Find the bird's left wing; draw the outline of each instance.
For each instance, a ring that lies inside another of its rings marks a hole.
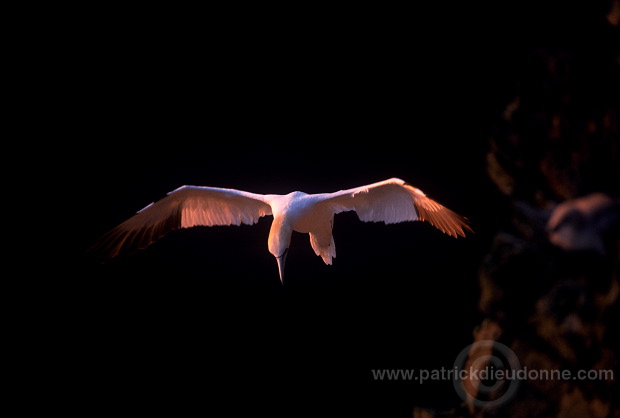
[[[111,258],[123,253],[130,253],[146,247],[173,230],[201,225],[207,226],[226,225],[255,224],[260,217],[272,214],[271,206],[264,200],[263,195],[238,190],[221,188],[192,186],[183,186],[171,192],[164,198],[147,206],[103,236],[90,250],[103,258]]]
[[[333,193],[327,193],[316,195],[320,205],[325,205],[335,213],[354,210],[363,222],[383,222],[387,224],[419,220],[428,222],[443,232],[454,237],[465,236],[465,231],[472,231],[465,218],[450,210],[426,196],[422,191],[397,178],[393,178],[384,181],[351,189],[343,190]]]

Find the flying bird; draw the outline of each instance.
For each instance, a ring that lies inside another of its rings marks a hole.
[[[150,204],[103,236],[91,249],[106,258],[111,258],[145,248],[168,233],[176,229],[200,226],[255,224],[261,217],[271,215],[273,219],[268,239],[268,251],[276,258],[281,282],[283,282],[285,261],[291,240],[292,231],[308,233],[313,251],[329,266],[336,254],[332,232],[335,214],[348,211],[355,211],[362,222],[382,222],[389,224],[410,221],[426,221],[448,235],[465,237],[465,231],[473,232],[466,219],[429,198],[419,189],[398,178],[391,179],[355,188],[329,193],[309,194],[297,191],[285,195],[271,194],[258,194],[234,189],[185,185],[176,189],[160,200]]]

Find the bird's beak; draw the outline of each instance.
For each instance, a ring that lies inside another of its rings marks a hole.
[[[281,255],[282,256],[276,257],[278,265],[280,279],[282,284],[283,284],[283,282],[284,268],[287,255],[288,249]]]

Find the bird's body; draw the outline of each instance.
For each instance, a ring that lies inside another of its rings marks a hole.
[[[465,236],[465,230],[471,231],[464,218],[425,196],[423,192],[399,179],[392,179],[352,189],[343,190],[333,193],[309,194],[297,191],[285,195],[269,194],[263,195],[232,189],[192,186],[183,186],[170,193],[158,202],[149,205],[102,237],[93,248],[107,257],[112,257],[144,248],[172,230],[197,226],[255,224],[261,216],[274,215],[268,239],[268,250],[278,260],[279,274],[282,281],[285,259],[291,240],[292,231],[308,233],[313,250],[329,266],[336,254],[332,232],[335,214],[346,211],[356,211],[361,221],[391,223],[420,220],[429,222],[443,232],[453,236]]]

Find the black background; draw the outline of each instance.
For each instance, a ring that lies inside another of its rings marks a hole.
[[[487,178],[484,164],[488,138],[515,90],[515,75],[524,56],[542,45],[583,43],[596,10],[578,10],[554,1],[545,6],[510,3],[500,6],[447,5],[401,7],[327,4],[211,7],[201,10],[174,8],[91,9],[53,25],[55,37],[40,40],[46,51],[45,105],[54,111],[45,127],[51,133],[44,155],[59,186],[49,198],[71,211],[58,213],[47,243],[63,262],[62,280],[46,284],[49,290],[58,293],[48,346],[56,348],[42,362],[68,381],[54,401],[71,409],[180,410],[190,406],[210,416],[274,415],[409,416],[414,405],[450,409],[460,402],[450,382],[393,382],[372,380],[372,368],[431,369],[451,368],[456,355],[471,341],[472,328],[479,322],[477,272],[493,233],[505,224],[507,204]],[[427,224],[364,224],[352,213],[337,215],[334,229],[337,257],[329,267],[313,254],[307,235],[294,234],[282,286],[274,258],[266,251],[270,216],[253,226],[199,228],[173,232],[144,251],[101,265],[83,254],[96,239],[149,203],[183,184],[236,188],[258,193],[329,192],[391,178],[400,177],[471,221],[475,234],[455,241]]]

